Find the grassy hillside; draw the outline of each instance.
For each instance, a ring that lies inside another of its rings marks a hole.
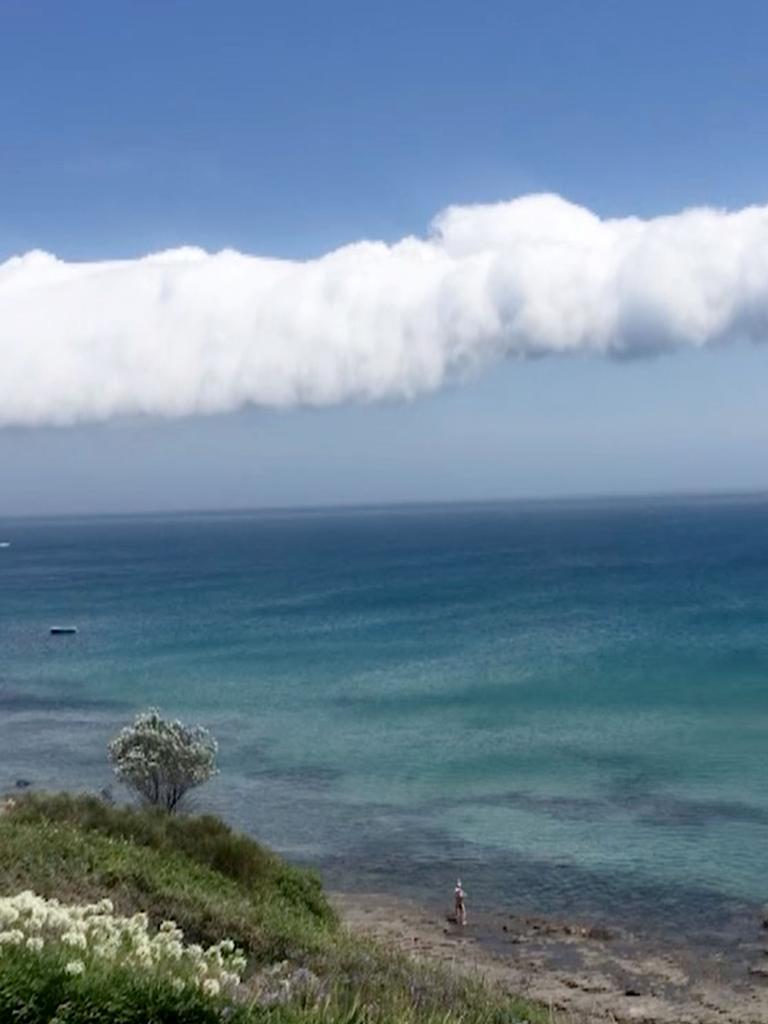
[[[506,1024],[515,1021],[545,1022],[549,1016],[532,1006],[498,996],[483,986],[414,964],[410,959],[352,938],[341,929],[314,873],[292,867],[263,847],[211,817],[173,817],[153,811],[111,807],[96,798],[63,796],[25,798],[0,819],[0,897],[28,890],[66,904],[91,904],[108,897],[117,916],[146,913],[151,934],[170,919],[184,931],[184,941],[206,948],[229,938],[248,958],[242,984],[226,996],[205,994],[198,985],[183,989],[167,970],[156,974],[100,961],[78,975],[57,946],[36,953],[8,932],[0,932],[0,1021],[12,1020],[20,1024],[151,1024],[273,1021],[277,1024],[351,1024],[355,1022]]]

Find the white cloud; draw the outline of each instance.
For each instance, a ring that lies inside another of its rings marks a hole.
[[[698,208],[661,218],[605,220],[554,195],[534,195],[495,205],[452,207],[439,214],[427,239],[408,237],[393,245],[361,241],[307,262],[273,260],[227,251],[212,254],[190,247],[126,261],[68,264],[37,250],[0,264],[0,425],[66,424],[127,414],[186,415],[232,410],[247,404],[280,407],[410,397],[439,388],[448,378],[500,358],[582,351],[630,356],[675,347],[699,347],[733,338],[768,339],[768,207],[752,207],[734,213]]]

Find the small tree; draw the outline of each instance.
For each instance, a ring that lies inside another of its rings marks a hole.
[[[176,720],[163,719],[157,709],[152,708],[138,715],[132,726],[125,727],[108,745],[109,759],[118,778],[149,804],[165,808],[169,812],[173,812],[187,792],[207,781],[216,771],[215,761],[217,750],[217,743],[207,730],[199,726],[189,727]]]

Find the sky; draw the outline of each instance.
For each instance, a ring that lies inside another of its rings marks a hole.
[[[350,243],[430,240],[439,211],[551,192],[602,219],[657,218],[702,205],[731,211],[768,204],[768,63],[764,58],[768,6],[750,2],[494,2],[262,2],[1,0],[0,5],[0,262],[39,249],[70,263],[124,260],[189,246],[292,261],[311,261]],[[711,332],[706,342],[634,358],[605,357],[601,346],[526,338],[492,359],[474,358],[468,372],[437,374],[434,383],[372,389],[366,380],[310,407],[300,401],[213,403],[207,416],[198,402],[168,415],[168,394],[156,406],[138,403],[61,426],[50,416],[0,415],[0,515],[42,514],[684,491],[750,490],[768,488],[768,419],[765,414],[768,349],[756,328],[749,339]],[[50,289],[34,302],[35,346],[24,335],[33,314],[25,307],[7,330],[5,411],[30,382],[25,408],[38,405],[41,375],[58,406],[64,308]],[[115,360],[87,382],[91,394],[111,394]],[[183,390],[186,364],[182,336],[168,380]],[[386,336],[372,333],[364,368],[389,344]],[[242,271],[248,295],[263,264],[247,262]],[[295,305],[313,314],[299,273]],[[447,240],[438,239],[437,258],[455,258]],[[38,365],[13,360],[25,345]],[[269,322],[278,348],[292,341]],[[408,266],[394,280],[397,289],[412,276]]]

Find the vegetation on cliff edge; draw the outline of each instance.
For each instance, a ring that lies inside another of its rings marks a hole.
[[[171,920],[183,931],[185,942],[207,947],[230,939],[248,958],[243,980],[234,996],[213,998],[200,989],[177,991],[168,980],[102,964],[80,974],[67,973],[62,958],[10,944],[0,946],[0,1019],[29,1024],[207,1024],[226,1020],[233,1024],[269,1021],[278,1024],[501,1024],[549,1021],[547,1011],[498,993],[476,981],[418,964],[405,956],[351,936],[340,927],[315,873],[289,865],[248,837],[237,834],[215,817],[170,816],[154,809],[114,807],[92,797],[36,795],[19,800],[0,818],[0,897],[28,890],[65,904],[88,904],[109,898],[117,915],[147,914],[150,931]]]

